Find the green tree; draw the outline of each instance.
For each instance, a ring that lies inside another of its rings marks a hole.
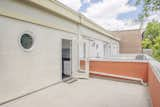
[[[155,21],[148,23],[148,24],[145,31],[144,36],[144,38],[142,42],[142,47],[145,48],[149,48],[153,50],[153,57],[160,61],[160,23],[156,21]]]
[[[152,48],[153,52],[153,57],[157,59],[159,62],[160,60],[160,36],[158,36],[154,39],[154,43],[155,43]]]
[[[142,19],[149,16],[154,12],[156,12],[160,10],[160,0],[136,0],[135,6],[136,5],[143,5],[143,10],[139,17]]]
[[[146,38],[142,41],[142,47],[146,49],[151,49],[152,47],[152,43],[150,39]]]
[[[146,38],[150,40],[153,46],[155,43],[155,41],[156,37],[160,36],[160,23],[156,21],[153,21],[149,23],[148,24],[145,31],[144,36],[144,38]]]
[[[145,48],[149,48],[153,50],[153,57],[154,57],[158,60],[160,61],[160,23],[157,22],[157,21],[153,21],[149,23],[148,22],[145,33],[144,34],[144,38],[142,42],[142,47]],[[154,13],[158,12],[159,11],[160,13],[160,0],[136,0],[135,6],[136,5],[141,5],[143,6],[143,10],[141,14],[140,13],[139,18],[141,22],[141,28],[143,25],[144,19],[148,17]],[[134,0],[130,0],[132,1]]]

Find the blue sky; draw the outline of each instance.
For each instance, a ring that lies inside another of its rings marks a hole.
[[[92,0],[88,1],[84,0],[81,0],[81,5],[78,11],[83,12],[85,12],[87,9],[89,7],[93,4],[95,4],[99,2],[103,2],[103,0]]]
[[[124,13],[118,14],[117,19],[124,20],[130,19],[135,20],[139,17],[138,16],[142,11],[142,5],[136,7],[138,8],[134,11],[132,11]],[[78,11],[84,13],[82,12],[86,12],[87,8],[91,7],[90,6],[99,2],[103,2],[103,0],[91,0],[86,2],[85,0],[81,0],[81,5]],[[134,5],[135,4],[134,0],[129,0],[131,1],[127,3],[130,5]]]
[[[138,5],[140,6],[137,6],[135,11],[132,11],[124,13],[119,14],[117,18],[122,20],[127,19],[137,20],[139,15],[141,14],[143,10],[143,6],[142,5]],[[130,2],[129,5],[133,5],[136,3],[134,2]],[[134,0],[132,0],[132,1],[133,1]]]
[[[140,23],[139,23],[136,21],[135,21],[138,17],[138,16],[142,11],[142,6],[140,6],[136,7],[136,6],[132,4],[134,4],[135,0],[58,0],[63,3],[69,7],[83,14],[87,17],[92,20],[96,23],[100,25],[109,30],[116,30],[133,29],[137,29],[140,27]],[[153,15],[153,17],[155,17],[160,18],[160,17],[157,17],[157,15]]]

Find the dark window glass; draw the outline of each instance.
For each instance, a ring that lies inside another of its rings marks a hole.
[[[33,38],[28,34],[23,34],[21,37],[20,42],[23,48],[28,49],[30,49],[32,47],[33,43]]]

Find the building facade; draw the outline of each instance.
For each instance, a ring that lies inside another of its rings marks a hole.
[[[0,91],[0,103],[2,103],[9,100],[41,88],[58,82],[62,80],[67,77],[83,77],[85,78],[89,76],[88,68],[89,68],[88,58],[105,58],[110,56],[119,55],[119,39],[113,36],[104,29],[86,18],[82,15],[75,12],[57,1],[53,0],[0,0],[0,38],[0,69],[1,67],[0,76],[0,82],[1,86]],[[83,73],[80,73],[80,63],[85,63]]]
[[[142,53],[141,40],[142,42],[142,33],[140,29],[137,29],[133,30],[129,30],[115,31],[112,33],[117,37],[119,37],[121,41],[120,42],[120,53]]]

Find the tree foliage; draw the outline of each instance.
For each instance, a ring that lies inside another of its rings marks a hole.
[[[160,23],[156,21],[155,21],[148,23],[148,24],[145,31],[144,36],[144,38],[142,42],[142,46],[143,48],[147,48],[148,50],[148,48],[153,50],[153,57],[154,57],[158,60],[160,61]]]
[[[160,0],[136,0],[135,6],[136,5],[143,5],[143,11],[139,17],[142,19],[145,17],[147,17],[151,15],[152,13],[160,10]]]
[[[151,46],[152,42],[149,40],[151,39],[145,38],[142,42],[142,47],[146,49],[151,49],[152,48],[152,44]]]
[[[148,24],[146,28],[146,30],[144,34],[144,38],[148,38],[152,43],[153,46],[155,43],[155,41],[156,37],[160,36],[160,23],[156,22],[158,21],[154,21],[149,23]]]
[[[153,50],[153,57],[154,57],[158,60],[160,61],[160,23],[156,21],[153,21],[149,23],[148,24],[146,28],[146,30],[144,34],[144,38],[142,42],[142,47],[145,48],[149,48]],[[135,6],[136,5],[142,5],[143,9],[141,15],[140,13],[139,18],[142,23],[143,26],[144,17],[145,18],[152,15],[152,14],[156,12],[160,12],[160,0],[136,0]]]

